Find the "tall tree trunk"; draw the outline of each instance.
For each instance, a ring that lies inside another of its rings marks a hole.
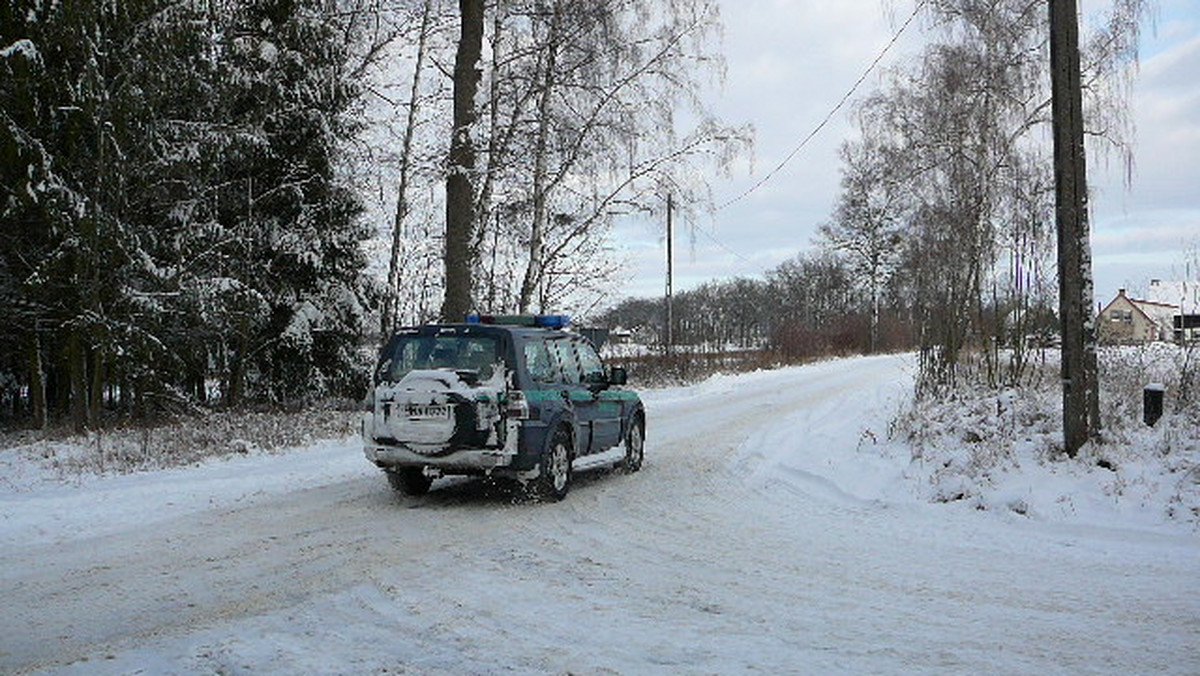
[[[471,133],[476,124],[478,115],[475,105],[475,99],[481,77],[480,65],[484,20],[484,0],[459,0],[461,25],[454,72],[453,121],[446,192],[446,218],[444,252],[445,274],[445,293],[441,313],[443,321],[460,320],[471,309],[473,263],[471,253],[472,236],[475,226],[474,176],[476,160],[476,151]]]
[[[1091,311],[1093,292],[1087,205],[1087,193],[1077,9],[1075,0],[1050,0],[1050,41],[1056,209],[1062,350],[1061,370],[1063,387],[1064,449],[1072,458],[1088,440],[1097,437],[1099,430],[1098,381],[1095,331]]]
[[[30,344],[29,357],[29,374],[31,406],[35,425],[38,429],[45,429],[47,425],[47,402],[44,370],[40,335],[35,330]]]
[[[82,431],[88,427],[87,372],[87,355],[83,347],[79,328],[70,328],[68,337],[66,358],[69,377],[69,398],[72,423],[76,431]]]
[[[229,362],[229,381],[227,386],[225,403],[228,408],[233,408],[240,405],[243,397],[244,386],[247,363],[247,355],[249,348],[249,320],[244,315],[240,321],[240,330],[236,337],[237,343]]]
[[[500,222],[492,220],[492,197],[497,174],[503,160],[500,126],[500,96],[503,67],[503,43],[500,37],[503,33],[506,10],[503,0],[496,0],[493,9],[491,53],[491,77],[488,101],[488,127],[490,131],[486,153],[487,160],[483,173],[477,206],[478,225],[472,245],[472,256],[477,259],[481,254],[484,242],[489,235],[489,226],[494,242]],[[491,261],[488,269],[485,294],[487,299],[482,309],[486,312],[497,312],[495,305],[495,270],[496,250],[494,245],[491,249]]]
[[[102,348],[96,344],[90,352],[91,361],[90,368],[90,374],[91,383],[89,389],[88,414],[88,422],[91,427],[98,428],[103,405],[104,389],[104,361]]]
[[[412,164],[411,152],[419,104],[420,83],[426,52],[426,47],[432,12],[432,0],[425,0],[424,4],[408,112],[401,153],[401,161],[396,210],[394,218],[387,287],[382,309],[380,327],[383,340],[387,339],[398,323],[398,313],[400,285],[401,256],[405,240],[404,226],[410,208],[407,198],[410,169]]]
[[[868,354],[876,354],[878,347],[879,320],[880,308],[880,284],[876,276],[877,272],[873,272],[870,291],[871,295],[871,303]]]

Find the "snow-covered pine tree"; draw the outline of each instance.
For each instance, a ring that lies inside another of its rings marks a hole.
[[[227,403],[236,404],[246,397],[284,401],[333,392],[347,392],[357,370],[353,352],[362,328],[364,306],[372,297],[361,270],[366,266],[359,243],[368,234],[358,218],[358,200],[339,172],[339,154],[357,129],[349,113],[359,91],[349,75],[349,48],[334,4],[324,0],[239,2],[217,3],[216,30],[216,99],[205,140],[216,144],[211,162],[215,176],[206,181],[209,212],[199,224],[213,228],[211,273],[190,289],[197,304],[219,321],[221,339],[209,357],[210,364],[222,364],[223,395]]]
[[[251,397],[279,401],[357,389],[360,369],[354,354],[370,290],[363,280],[358,203],[339,173],[340,149],[355,130],[348,114],[358,92],[348,68],[348,30],[335,4],[321,0],[266,2],[133,0],[45,3],[23,0],[0,7],[0,153],[4,191],[0,199],[0,293],[4,298],[1,332],[0,387],[7,385],[6,413],[38,421],[69,413],[78,426],[96,426],[103,408],[137,412],[191,405],[213,394],[230,405]]]
[[[119,396],[110,385],[138,331],[131,314],[135,304],[129,269],[141,253],[140,227],[131,217],[126,180],[137,150],[144,119],[143,92],[124,81],[129,65],[138,58],[138,29],[163,3],[84,1],[75,3],[13,2],[6,6],[0,22],[0,53],[4,72],[0,92],[3,109],[0,136],[5,192],[0,212],[4,242],[3,289],[12,296],[0,331],[24,359],[12,365],[16,381],[28,383],[33,418],[43,424],[48,411],[70,415],[76,427],[96,426],[105,400]]]

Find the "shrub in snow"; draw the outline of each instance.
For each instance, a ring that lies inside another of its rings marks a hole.
[[[297,411],[251,412],[217,412],[182,419],[157,427],[121,428],[101,433],[94,432],[57,438],[24,433],[0,437],[2,453],[17,454],[38,465],[52,478],[76,478],[86,475],[119,474],[196,464],[207,459],[259,453],[267,453],[311,443],[319,439],[340,438],[354,433],[358,418],[355,413],[335,406],[323,406]]]
[[[1085,446],[1074,460],[1062,453],[1061,395],[1055,362],[1044,364],[1045,373],[1018,386],[1001,389],[987,388],[981,375],[964,377],[956,386],[909,402],[892,423],[892,439],[911,450],[909,473],[923,499],[932,502],[964,502],[979,509],[1004,510],[1032,517],[1072,517],[1097,509],[1144,513],[1148,520],[1170,519],[1200,525],[1200,404],[1188,379],[1194,379],[1194,349],[1157,344],[1141,347],[1106,348],[1100,352],[1102,438]],[[1153,428],[1142,424],[1142,389],[1150,380],[1166,384],[1168,401],[1165,414]]]

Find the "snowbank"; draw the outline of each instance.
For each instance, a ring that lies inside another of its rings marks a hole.
[[[373,472],[362,456],[360,439],[356,436],[337,440],[328,440],[289,450],[286,457],[260,451],[244,456],[212,458],[195,465],[156,471],[114,475],[79,474],[64,476],[49,459],[21,450],[0,450],[0,541],[0,547],[47,544],[87,536],[100,536],[140,528],[209,509],[222,509]]]
[[[1090,526],[1181,531],[1200,531],[1200,431],[1186,412],[1168,413],[1153,429],[1142,425],[1128,401],[1137,394],[1117,372],[1126,367],[1141,379],[1163,376],[1162,360],[1178,357],[1175,350],[1158,346],[1138,350],[1115,350],[1109,355],[1105,442],[1086,446],[1074,460],[1061,453],[1061,410],[1056,378],[1022,389],[957,391],[942,400],[913,402],[910,373],[883,373],[867,399],[859,391],[843,398],[833,398],[793,414],[782,414],[779,423],[759,430],[743,443],[732,462],[735,472],[756,487],[782,487],[856,504],[909,505],[991,512],[1010,518]],[[728,378],[715,378],[692,389],[699,391],[732,387]]]

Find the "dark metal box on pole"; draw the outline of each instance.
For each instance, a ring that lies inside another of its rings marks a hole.
[[[1166,386],[1159,383],[1150,383],[1145,386],[1143,392],[1143,421],[1148,426],[1153,426],[1161,417],[1163,413],[1164,397]]]

